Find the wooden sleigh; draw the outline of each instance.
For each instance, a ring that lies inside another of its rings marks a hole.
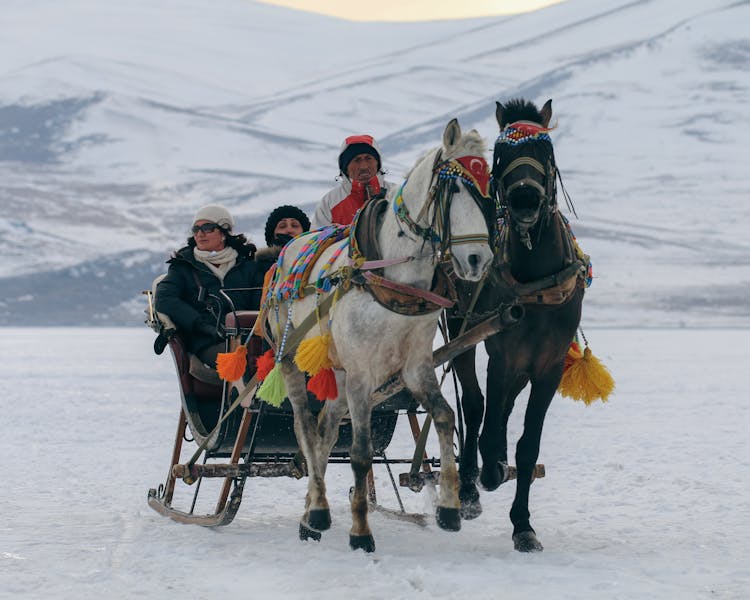
[[[231,522],[239,509],[247,477],[290,477],[299,479],[307,475],[305,462],[296,442],[292,409],[287,401],[279,409],[253,398],[248,407],[229,410],[238,393],[235,387],[220,381],[213,371],[215,382],[205,373],[208,369],[187,352],[184,340],[179,332],[167,330],[153,307],[153,292],[144,291],[148,298],[148,317],[146,323],[154,330],[168,336],[168,346],[173,358],[178,377],[181,400],[173,448],[165,483],[148,490],[148,504],[154,510],[179,522],[208,526],[222,526]],[[394,396],[374,411],[371,424],[376,464],[386,466],[402,509],[392,512],[395,517],[419,521],[421,516],[405,516],[390,465],[412,460],[387,458],[386,454],[400,414],[405,414],[417,436],[420,429],[417,415],[421,412],[411,398],[403,394]],[[224,325],[227,336],[227,352],[247,340],[258,316],[257,311],[238,311],[228,314]],[[198,514],[195,510],[202,479],[217,478],[223,480],[214,510],[205,514]],[[348,461],[351,433],[350,423],[345,420],[340,427],[338,440],[331,454],[331,463],[344,463]],[[183,509],[174,505],[176,486],[195,485],[190,506]],[[261,339],[252,335],[248,344],[248,368],[251,376],[254,371],[254,358],[262,354]],[[183,461],[187,444],[204,446],[199,461]],[[373,509],[388,513],[388,509],[378,505],[373,480],[370,487],[370,498]],[[421,468],[428,474],[440,461],[426,457]],[[324,404],[311,397],[310,403],[314,413],[322,410]]]
[[[307,475],[305,461],[295,438],[293,412],[287,400],[278,409],[252,397],[246,409],[237,405],[238,392],[235,387],[220,380],[216,374],[188,353],[181,333],[167,328],[154,309],[153,291],[142,292],[148,296],[147,325],[166,338],[177,372],[181,399],[173,447],[165,482],[148,490],[148,505],[160,514],[182,523],[213,527],[231,524],[241,504],[247,477],[287,477],[299,479]],[[375,391],[381,403],[373,411],[371,425],[374,454],[373,465],[384,466],[400,508],[392,509],[378,503],[372,469],[368,478],[368,499],[370,509],[389,517],[427,525],[427,515],[406,512],[398,489],[405,486],[418,493],[426,485],[439,485],[439,459],[428,457],[424,450],[429,422],[410,395],[405,393],[399,374],[395,374]],[[524,314],[519,304],[502,309],[433,353],[435,365],[443,364],[491,335],[517,323]],[[258,315],[258,311],[237,311],[227,315],[224,326],[227,335],[226,350],[231,352],[240,342],[248,345],[248,375],[254,375],[254,361],[262,352],[262,340],[250,335]],[[414,457],[388,458],[386,452],[395,432],[398,417],[407,417],[416,447]],[[346,418],[340,426],[338,438],[328,463],[348,463],[352,427]],[[202,511],[197,506],[204,480],[216,480],[220,482],[215,507]],[[396,464],[410,464],[410,470],[395,477],[390,467]],[[309,401],[314,413],[323,410],[325,404],[311,397]],[[190,445],[197,445],[198,449],[188,461],[184,460]],[[539,464],[536,477],[544,477],[544,467]],[[508,478],[515,478],[515,468],[509,467]],[[176,494],[179,488],[182,507],[178,508]]]

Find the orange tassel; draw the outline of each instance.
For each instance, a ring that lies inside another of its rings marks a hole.
[[[246,354],[247,356],[247,346],[241,345],[236,348],[234,352],[226,353],[218,353],[216,362],[218,375],[225,381],[235,381],[241,379],[245,372],[247,365]]]
[[[307,389],[315,395],[320,401],[331,400],[335,400],[338,396],[338,391],[334,371],[330,368],[322,369],[307,382]]]
[[[259,382],[263,381],[274,367],[275,363],[275,358],[273,349],[270,349],[256,359],[256,377]]]

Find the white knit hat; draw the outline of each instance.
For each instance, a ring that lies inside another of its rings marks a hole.
[[[233,227],[233,218],[226,207],[219,205],[206,205],[198,210],[193,220],[193,224],[200,220],[204,220],[215,223],[222,227],[231,231]]]

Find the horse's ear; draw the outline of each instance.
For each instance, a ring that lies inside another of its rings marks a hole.
[[[502,122],[503,124],[502,118],[504,107],[501,103],[496,101],[496,112],[495,114],[497,122],[500,128],[501,130],[502,128]]]
[[[458,142],[461,136],[461,129],[457,119],[455,118],[448,123],[444,132],[443,139],[443,144],[446,149],[450,148]]]
[[[542,121],[541,125],[545,128],[547,128],[551,119],[552,115],[552,100],[549,98],[542,108],[540,112],[542,117]]]

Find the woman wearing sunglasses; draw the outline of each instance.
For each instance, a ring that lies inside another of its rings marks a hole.
[[[188,351],[198,356],[203,363],[215,368],[217,352],[224,352],[223,327],[224,315],[233,310],[255,310],[259,308],[263,275],[254,259],[256,248],[243,234],[232,234],[233,218],[225,207],[218,205],[207,205],[198,210],[193,220],[192,235],[187,241],[187,245],[176,252],[168,261],[168,273],[156,286],[155,309],[169,316],[185,337]]]

